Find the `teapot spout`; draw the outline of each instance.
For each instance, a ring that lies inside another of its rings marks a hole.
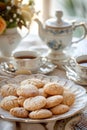
[[[35,20],[37,23],[39,28],[38,29],[38,33],[40,38],[41,38],[44,42],[46,37],[46,33],[45,29],[42,24],[40,20],[39,19],[35,19]]]

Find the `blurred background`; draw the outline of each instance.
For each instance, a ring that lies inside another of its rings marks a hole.
[[[67,19],[70,22],[74,22],[72,21],[81,22],[81,21],[85,22],[83,21],[87,22],[87,0],[35,0],[35,7],[36,11],[39,11],[39,15],[38,16],[40,20],[44,23],[47,19],[55,16],[55,10],[62,10],[64,15],[63,14],[63,19]],[[74,33],[74,34],[76,37],[80,37],[82,35],[82,31],[85,31],[82,28],[78,30],[78,28]],[[35,33],[38,33],[34,31],[36,30],[32,30],[34,34]],[[36,23],[35,22],[35,27],[38,28]]]

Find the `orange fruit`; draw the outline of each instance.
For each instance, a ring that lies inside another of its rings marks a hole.
[[[2,34],[6,28],[6,24],[5,20],[1,17],[0,18],[0,34]]]

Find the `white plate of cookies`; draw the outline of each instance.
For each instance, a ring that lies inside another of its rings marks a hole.
[[[86,90],[82,87],[79,85],[77,85],[71,81],[66,79],[62,79],[57,76],[47,76],[40,74],[31,74],[33,75],[24,76],[26,77],[22,76],[21,75],[6,81],[5,82],[1,87],[0,90],[0,95],[1,93],[0,100],[0,117],[4,119],[14,121],[21,122],[38,123],[42,123],[54,121],[64,119],[72,116],[80,112],[86,105],[87,101],[87,97]]]

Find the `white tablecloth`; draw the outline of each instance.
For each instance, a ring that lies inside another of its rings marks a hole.
[[[55,122],[48,123],[48,125],[46,124],[47,127],[42,126],[44,125],[38,124],[40,125],[36,124],[23,123],[19,123],[8,121],[1,119],[0,120],[0,130],[26,130],[24,129],[29,130],[44,130],[48,129],[49,130],[53,130],[54,124]],[[40,40],[39,37],[34,35],[34,36],[32,35],[30,36],[29,36],[20,43],[15,51],[22,50],[35,50],[41,53],[41,54],[46,56],[48,53],[48,48],[45,44],[45,43]],[[83,41],[77,44],[72,45],[68,51],[69,54],[70,52],[70,55],[74,54],[74,56],[83,54],[87,54],[87,40],[83,40]],[[58,76],[62,78],[63,77],[64,79],[64,77],[66,78],[65,72],[62,70],[56,69],[55,71],[50,73],[49,75],[54,75]],[[75,51],[74,52],[74,53],[71,52]],[[57,130],[59,130],[58,128]]]

